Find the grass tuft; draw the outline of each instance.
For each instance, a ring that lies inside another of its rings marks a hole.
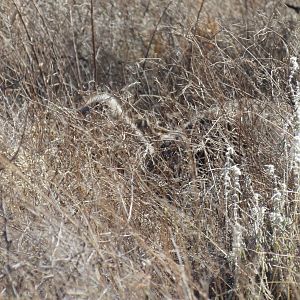
[[[0,9],[0,230],[0,294],[2,298],[86,299],[300,299],[299,220],[299,68],[298,61],[299,35],[297,14],[279,1],[218,1],[91,1],[26,1],[22,4],[15,0],[4,2]]]

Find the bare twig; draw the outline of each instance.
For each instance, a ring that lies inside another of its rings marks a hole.
[[[92,39],[93,57],[93,74],[94,84],[94,88],[96,91],[97,81],[97,71],[96,52],[95,37],[94,20],[94,7],[93,0],[90,0],[90,15],[91,27]]]
[[[157,32],[159,24],[161,23],[162,19],[166,12],[169,7],[173,1],[171,0],[165,7],[154,29],[148,45],[144,59],[144,61],[142,65],[142,68],[145,69],[146,64],[149,53],[155,36]]]
[[[202,0],[202,1],[199,8],[197,15],[196,21],[195,22],[193,31],[194,33],[194,35],[197,29],[200,17],[200,15],[202,11],[205,1],[206,0]]]

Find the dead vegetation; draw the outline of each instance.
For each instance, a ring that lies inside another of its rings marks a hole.
[[[88,299],[300,299],[299,280],[299,180],[294,146],[297,128],[295,121],[297,109],[291,87],[297,85],[299,74],[291,72],[290,57],[298,56],[299,24],[296,14],[278,1],[171,1],[71,1],[20,1],[12,0],[1,6],[0,119],[0,231],[0,292],[2,298]]]

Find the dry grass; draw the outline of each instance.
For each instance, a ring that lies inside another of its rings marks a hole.
[[[290,58],[298,55],[299,22],[295,13],[279,1],[205,1],[129,1],[58,1],[23,1],[11,0],[1,7],[0,83],[1,87],[0,120],[0,231],[0,294],[2,298],[88,299],[300,299],[299,183],[297,139],[299,123],[297,116],[297,90],[298,74],[291,69]]]

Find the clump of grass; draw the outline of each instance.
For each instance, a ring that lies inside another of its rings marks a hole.
[[[152,299],[221,299],[234,298],[299,299],[299,220],[298,131],[299,123],[297,65],[296,55],[297,22],[284,6],[274,1],[238,3],[230,1],[221,8],[214,1],[198,3],[184,0],[177,5],[168,1],[132,2],[128,5],[122,1],[88,1],[80,3],[41,2],[5,3],[1,9],[0,86],[0,173],[1,209],[0,293],[5,298],[23,297],[27,298]]]

